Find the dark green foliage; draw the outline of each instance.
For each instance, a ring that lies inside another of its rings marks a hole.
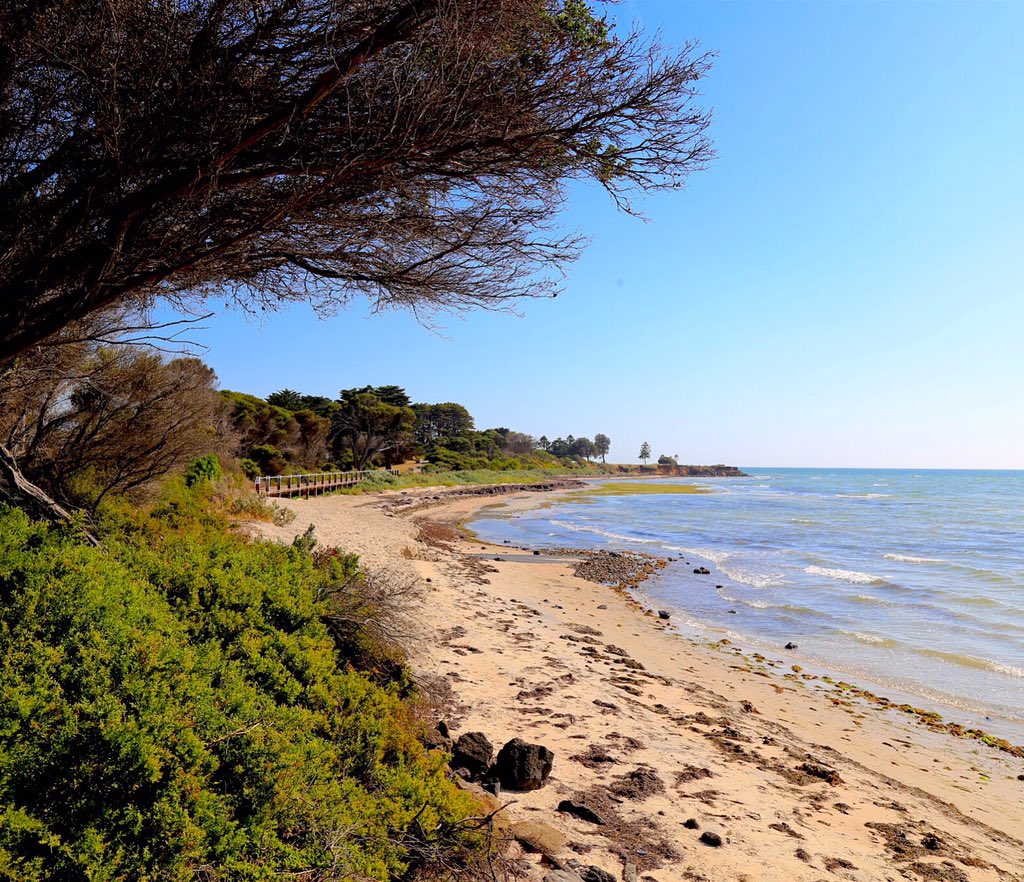
[[[287,469],[288,463],[281,451],[269,444],[257,444],[250,449],[250,458],[256,465],[261,475],[276,475],[281,474]]]
[[[272,406],[281,408],[292,411],[298,410],[303,407],[303,396],[298,392],[294,390],[285,388],[272,393],[266,397],[266,402]]]
[[[450,833],[472,808],[443,777],[443,756],[424,753],[406,709],[392,688],[382,688],[355,670],[363,659],[342,656],[325,623],[332,584],[354,577],[352,557],[316,558],[297,548],[255,543],[230,535],[209,515],[196,519],[185,497],[153,516],[108,529],[105,553],[3,508],[0,516],[0,877],[24,880],[186,880],[204,874],[232,880],[268,880],[308,874],[320,880],[397,878],[419,859],[423,837],[450,842],[448,857],[458,860],[458,837]]]
[[[187,487],[192,487],[203,481],[216,481],[223,477],[223,472],[218,458],[214,453],[194,459],[184,473],[184,479]]]

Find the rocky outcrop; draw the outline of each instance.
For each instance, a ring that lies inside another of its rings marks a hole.
[[[552,769],[554,753],[542,745],[528,743],[516,737],[505,744],[500,750],[491,773],[500,781],[502,788],[512,790],[534,790],[543,786]]]
[[[490,766],[493,755],[493,747],[483,732],[468,732],[459,736],[453,747],[451,764],[454,769],[463,768],[467,770],[472,778],[478,777],[483,775]]]

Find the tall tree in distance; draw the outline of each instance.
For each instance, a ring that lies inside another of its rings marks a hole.
[[[268,395],[266,399],[267,403],[273,406],[280,407],[292,411],[297,411],[304,408],[303,395],[295,390],[286,388],[274,392]]]
[[[597,452],[601,457],[602,463],[606,463],[606,456],[610,449],[611,440],[608,436],[602,433],[597,433],[594,438],[594,446]]]
[[[650,444],[646,441],[642,443],[639,454],[639,457],[645,465],[653,453]]]
[[[358,470],[366,468],[375,457],[398,448],[410,439],[416,422],[416,415],[410,407],[394,405],[382,400],[374,394],[360,391],[348,390],[342,393],[341,408],[335,416],[333,429],[335,442],[351,453],[354,468]]]
[[[710,68],[710,57],[689,44],[672,52],[638,32],[613,34],[597,0],[366,0],[354,4],[325,0],[116,0],[51,0],[45,3],[4,3],[0,11],[0,367],[80,318],[113,305],[167,298],[185,304],[223,293],[248,309],[265,310],[298,299],[329,315],[361,295],[374,308],[455,309],[556,292],[559,267],[578,256],[581,240],[555,232],[567,182],[593,179],[627,212],[640,192],[679,187],[710,159],[709,113],[696,103],[696,84]]]

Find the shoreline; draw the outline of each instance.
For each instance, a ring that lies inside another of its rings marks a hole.
[[[570,560],[498,559],[510,549],[459,534],[458,528],[494,497],[411,492],[287,502],[300,516],[287,528],[259,525],[264,536],[287,541],[313,522],[322,541],[360,554],[368,566],[396,568],[419,576],[429,592],[416,620],[423,636],[410,647],[412,667],[443,700],[452,734],[482,730],[496,747],[516,736],[548,746],[556,753],[551,780],[538,791],[501,795],[516,800],[506,811],[513,821],[537,820],[566,840],[545,862],[600,866],[618,879],[630,863],[647,879],[763,878],[766,861],[779,878],[821,880],[823,870],[836,879],[1024,879],[1024,806],[1024,762],[982,744],[960,740],[809,687],[785,660],[741,652],[725,640],[702,644],[643,609],[637,597],[573,576]],[[609,816],[603,826],[555,810],[561,799],[572,799]],[[526,878],[543,878],[540,854],[522,852]],[[512,510],[534,504],[542,495],[520,493],[512,497]],[[721,848],[706,845],[698,839],[704,829],[722,836]]]
[[[882,675],[835,658],[796,653],[765,636],[738,631],[739,622],[726,622],[701,619],[683,605],[677,610],[678,599],[670,596],[656,597],[656,591],[640,599],[649,611],[662,606],[681,614],[671,624],[684,638],[700,644],[731,643],[744,646],[746,655],[767,654],[778,656],[776,664],[797,665],[816,674],[816,679],[843,692],[846,698],[858,698],[873,708],[913,714],[922,725],[932,725],[957,737],[975,738],[1018,757],[1024,757],[1024,718],[1009,715],[999,708],[980,701],[972,704],[966,696],[938,689],[916,688],[914,684],[889,681]],[[545,508],[559,502],[585,499],[593,491],[583,488],[568,495],[546,499],[522,500],[513,507],[497,503],[493,506],[485,506],[467,515],[459,527],[473,537],[486,542],[468,525],[486,508],[503,508],[514,513],[530,509]],[[678,555],[666,558],[675,588],[685,593],[689,589],[704,590],[707,586],[700,576],[690,576],[690,563]],[[716,560],[690,552],[694,564],[710,567],[713,575],[718,565]],[[705,492],[685,485],[676,485],[686,488],[685,492]],[[533,550],[521,542],[516,547]],[[577,550],[584,551],[589,547],[581,546]]]

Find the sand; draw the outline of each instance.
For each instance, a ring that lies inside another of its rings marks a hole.
[[[410,643],[411,662],[424,687],[440,697],[452,735],[481,730],[497,748],[515,736],[544,745],[555,753],[552,775],[540,790],[500,794],[510,821],[535,820],[564,834],[565,844],[548,857],[513,845],[510,851],[525,879],[557,878],[557,865],[571,873],[593,865],[621,878],[656,880],[1024,880],[1024,761],[974,741],[931,732],[900,713],[837,699],[833,688],[790,671],[790,659],[758,658],[739,646],[706,644],[684,635],[621,592],[574,577],[566,560],[493,559],[510,549],[453,537],[448,529],[494,498],[451,498],[444,490],[282,501],[298,516],[288,527],[259,526],[264,536],[287,542],[313,522],[320,541],[360,554],[365,566],[419,576],[425,593],[415,612],[418,638]],[[605,822],[598,825],[555,810],[566,798],[587,806]],[[537,494],[518,494],[511,505],[535,505]],[[704,832],[721,837],[718,847],[701,841]]]

